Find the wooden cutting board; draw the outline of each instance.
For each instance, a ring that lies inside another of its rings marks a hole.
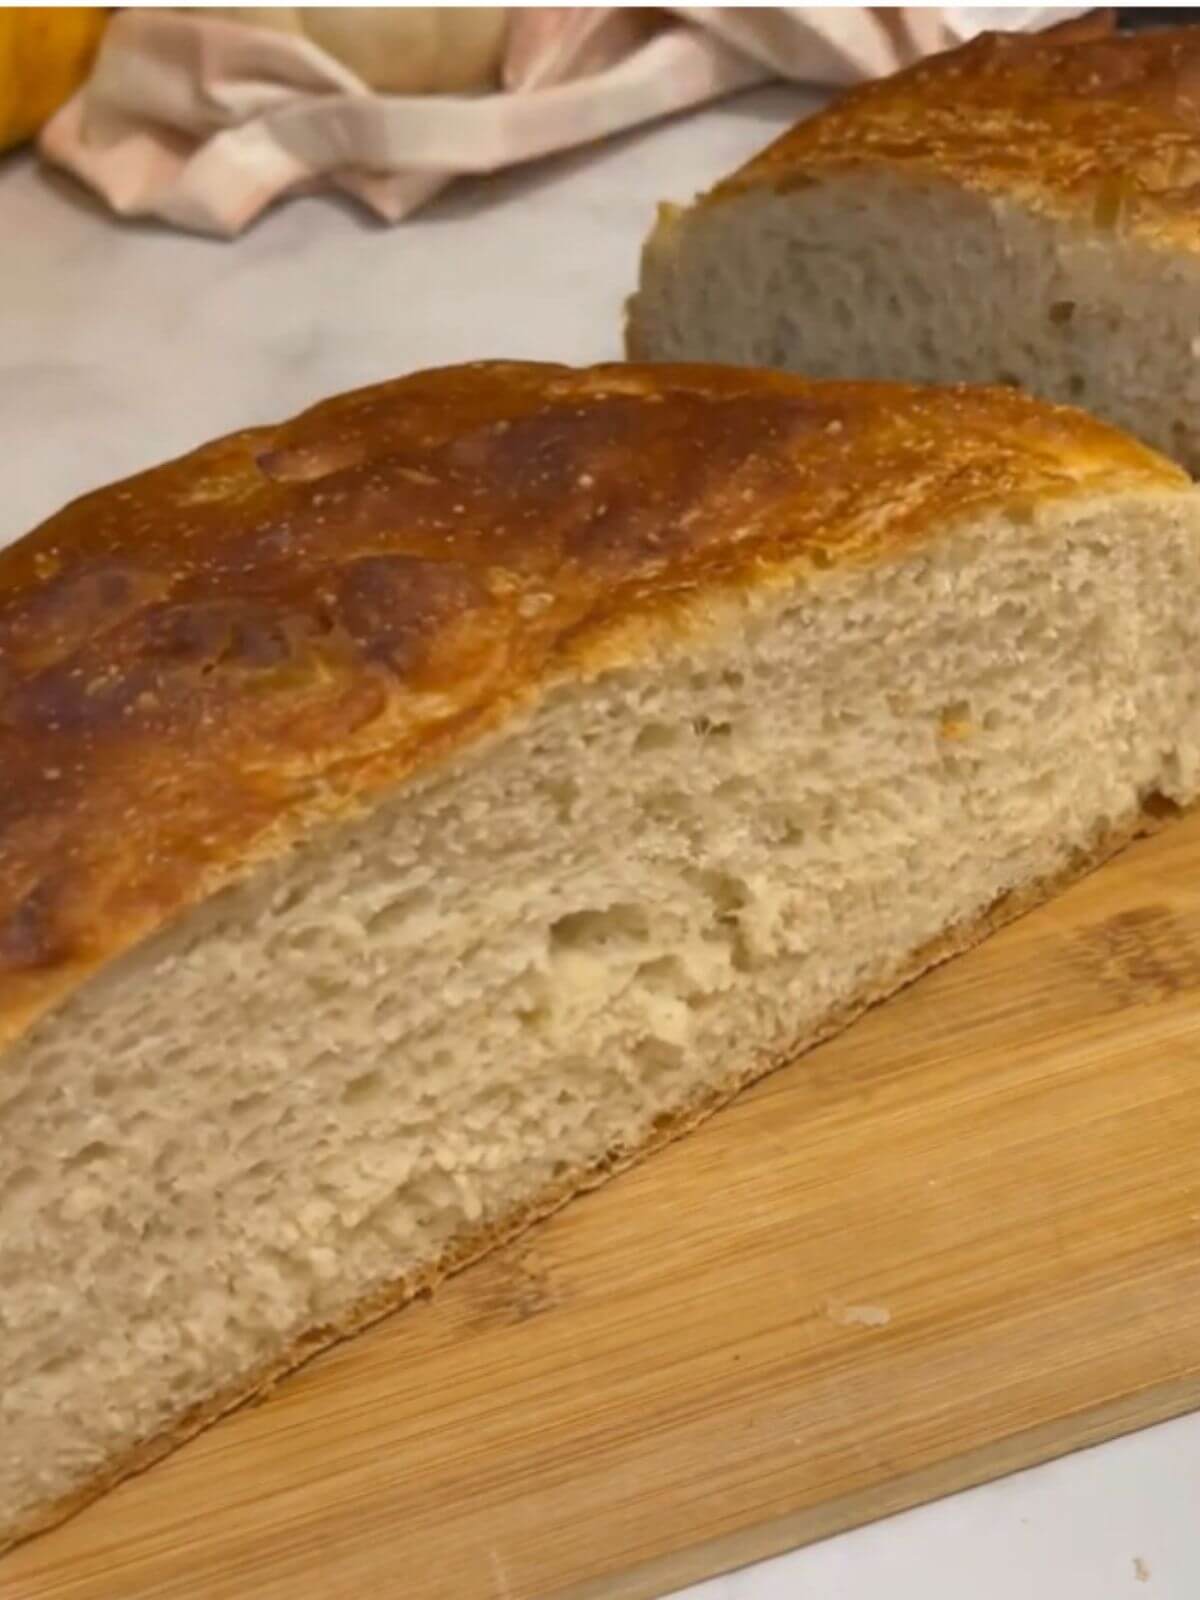
[[[1168,830],[759,1086],[691,1137],[575,1205],[422,1302],[327,1356],[70,1523],[0,1562],[4,1600],[538,1600],[626,1600],[649,1595],[1200,1404],[1200,817]]]

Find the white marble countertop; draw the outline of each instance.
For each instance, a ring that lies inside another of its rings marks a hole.
[[[799,90],[758,91],[589,152],[540,163],[521,173],[460,185],[417,220],[383,229],[340,200],[311,198],[284,205],[233,246],[149,227],[115,224],[64,182],[42,175],[24,154],[0,160],[0,542],[16,536],[75,494],[241,425],[273,420],[329,393],[414,368],[486,355],[586,361],[618,357],[621,302],[632,281],[640,239],[658,198],[685,198],[766,141],[807,105]],[[866,1600],[885,1592],[896,1600],[1138,1600],[1197,1600],[1200,1595],[1200,1414],[1057,1462],[700,1586],[688,1600]]]

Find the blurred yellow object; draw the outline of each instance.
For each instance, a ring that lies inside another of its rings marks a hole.
[[[29,139],[86,78],[108,17],[108,8],[62,7],[0,8],[0,151]]]

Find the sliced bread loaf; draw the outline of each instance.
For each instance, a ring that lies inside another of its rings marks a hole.
[[[688,209],[665,205],[644,249],[639,288],[629,307],[628,345],[634,357],[659,360],[713,360],[777,366],[819,376],[1015,383],[1038,395],[1083,406],[1200,470],[1200,27],[1120,37],[1085,22],[1048,35],[990,35],[877,83],[854,89],[794,129]]]
[[[1200,499],[1178,469],[1100,423],[1002,391],[939,392],[700,368],[567,368],[497,363],[430,373],[332,400],[281,426],[243,432],[77,502],[0,557],[0,1539],[44,1527],[304,1359],[696,1121],[740,1087],[1104,857],[1200,787]]]

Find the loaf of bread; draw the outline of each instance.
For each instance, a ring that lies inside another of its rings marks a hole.
[[[495,86],[500,76],[507,25],[507,8],[459,6],[296,7],[282,6],[244,7],[207,6],[182,8],[311,41],[346,66],[378,93],[399,95],[467,93]]]
[[[1044,397],[1081,405],[1200,470],[1200,27],[1119,37],[1086,20],[1049,35],[991,35],[844,96],[790,132],[688,209],[665,205],[644,249],[639,290],[629,306],[628,345],[636,358],[768,364],[826,377],[1014,383]]]
[[[741,1087],[1112,852],[1200,787],[1200,498],[1180,469],[1096,421],[1010,392],[822,384],[744,370],[490,364],[425,373],[329,401],[283,425],[242,432],[76,502],[0,556],[0,1530],[7,1541],[49,1524],[303,1360],[695,1122]]]

